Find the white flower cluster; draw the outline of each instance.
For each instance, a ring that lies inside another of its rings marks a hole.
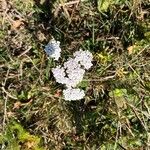
[[[91,68],[92,64],[92,60],[93,58],[92,53],[91,53],[88,51],[83,51],[80,49],[81,50],[77,51],[74,53],[75,61],[81,64],[81,66],[83,66],[86,70],[87,68],[87,70]]]
[[[75,89],[71,88],[67,88],[69,89],[63,90],[63,92],[65,100],[71,101],[72,100],[77,100],[82,99],[85,95],[84,91],[79,89],[80,88]]]
[[[88,51],[78,50],[80,51],[77,51],[73,54],[74,58],[70,58],[66,61],[62,67],[61,66],[57,66],[57,67],[52,69],[53,74],[56,80],[56,82],[63,84],[65,84],[67,88],[66,90],[63,90],[63,93],[65,100],[77,100],[81,99],[85,96],[84,91],[78,88],[76,88],[78,84],[82,81],[85,72],[85,68],[87,71],[92,65],[92,61],[93,57],[92,54]]]
[[[60,56],[61,50],[60,46],[60,42],[55,40],[56,39],[54,39],[50,40],[50,41],[45,47],[45,49],[44,49],[48,56],[55,59],[56,60],[58,60]]]

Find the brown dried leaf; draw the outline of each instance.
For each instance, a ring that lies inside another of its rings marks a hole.
[[[14,22],[13,20],[12,27],[13,31],[14,30],[18,29],[21,25],[25,25],[24,24],[22,20],[15,20]]]
[[[7,117],[10,118],[15,116],[15,113],[10,111],[11,112],[7,112]]]
[[[56,97],[60,97],[61,95],[62,90],[61,92],[61,90],[57,90],[54,96]]]
[[[134,53],[134,50],[135,46],[130,46],[126,49],[128,50],[128,54],[130,55]]]
[[[20,101],[18,101],[15,103],[14,104],[13,111],[15,109],[19,109],[22,105]]]
[[[28,149],[30,149],[34,148],[35,144],[35,142],[33,141],[28,141],[25,143],[25,147]]]

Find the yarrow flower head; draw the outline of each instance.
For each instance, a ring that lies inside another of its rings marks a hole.
[[[71,71],[73,72],[70,71],[67,75],[69,79],[69,82],[67,83],[66,84],[67,87],[76,87],[83,79],[83,75],[84,77],[85,70],[81,68],[77,68],[77,69]]]
[[[71,88],[67,88],[66,90],[63,90],[63,93],[65,100],[70,101],[74,100],[78,100],[82,99],[85,95],[84,90],[82,90],[78,88],[75,89]]]
[[[60,42],[53,39],[45,46],[45,49],[44,49],[48,56],[55,59],[56,60],[58,60],[60,56],[61,50],[60,46]]]
[[[73,54],[75,58],[75,61],[81,64],[81,66],[83,66],[86,70],[87,68],[87,70],[91,68],[92,64],[92,61],[93,57],[92,53],[91,53],[88,51],[84,51],[80,49],[81,50],[77,51]]]
[[[76,88],[79,83],[83,80],[83,77],[85,73],[85,69],[88,70],[92,65],[92,61],[93,57],[91,53],[87,51],[80,50],[74,53],[74,58],[70,58],[65,62],[63,66],[57,66],[57,67],[52,69],[53,74],[56,80],[56,82],[66,85],[66,90],[63,91],[63,93],[65,100],[77,100],[81,99],[85,96],[84,91],[78,88]]]
[[[70,58],[64,63],[64,68],[65,68],[67,73],[69,73],[73,70],[80,68],[82,66],[76,61],[74,60],[76,59]]]
[[[64,67],[66,71],[66,75],[68,78],[69,79],[67,83],[66,84],[67,87],[76,87],[77,85],[78,84],[82,81],[84,73],[85,73],[85,70],[81,68],[80,64],[79,63],[74,60],[76,59],[71,58],[69,60],[64,63]]]
[[[66,77],[65,70],[65,69],[59,65],[60,66],[56,66],[58,67],[52,69],[53,74],[56,80],[56,82],[63,84],[66,84],[66,79],[65,75]]]

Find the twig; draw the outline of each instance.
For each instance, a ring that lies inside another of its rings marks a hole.
[[[70,20],[70,15],[67,9],[66,10],[65,2],[64,4],[63,0],[60,0],[60,2],[65,14],[67,15],[65,16],[69,19],[69,23],[71,19]]]
[[[119,135],[119,128],[120,124],[119,126],[120,122],[118,120],[117,131],[115,139],[114,150],[116,150],[117,146],[117,143]]]
[[[129,63],[128,65],[131,69],[138,77],[139,80],[142,84],[143,85],[145,86],[144,82],[139,75],[133,68]]]
[[[19,58],[24,55],[29,51],[30,51],[32,47],[30,46],[28,49],[21,53],[18,57]]]
[[[6,95],[4,102],[4,113],[3,117],[2,130],[5,131],[5,124],[6,120],[7,108],[7,104],[8,96]]]
[[[123,150],[127,150],[128,149],[122,146],[122,145],[118,143],[118,144]]]
[[[114,78],[116,76],[114,75],[110,76],[108,76],[103,78],[95,79],[83,79],[83,81],[97,82],[103,82]]]
[[[13,99],[17,100],[17,97],[12,96],[9,92],[6,91],[4,87],[2,87],[2,91],[9,97]]]
[[[77,1],[72,1],[64,3],[63,5],[61,4],[59,4],[59,6],[70,5],[77,4],[78,5],[80,1],[81,0],[75,0]]]
[[[36,70],[40,73],[40,71],[36,66],[32,59],[27,55],[26,56],[30,61],[30,63],[31,61],[33,65]]]
[[[4,131],[6,118],[7,106],[7,102],[8,96],[6,95],[4,102],[4,114],[2,126],[2,130]],[[9,73],[9,69],[8,68],[6,75],[6,77],[3,84],[1,85],[4,86],[5,86]],[[3,90],[3,87],[2,88]]]
[[[145,130],[147,132],[148,132],[146,127],[145,127],[144,123],[138,115],[136,111],[134,106],[133,106],[128,103],[127,103],[130,107],[134,113],[135,115],[138,119]]]

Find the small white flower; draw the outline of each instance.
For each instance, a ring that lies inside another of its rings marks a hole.
[[[71,71],[81,67],[81,65],[76,61],[74,60],[76,59],[70,58],[64,63],[64,68],[65,68],[67,73],[70,73]]]
[[[63,90],[64,99],[68,101],[77,100],[78,100],[82,99],[85,95],[84,90],[79,89],[78,87],[77,89],[69,88],[65,89],[67,90]]]
[[[70,69],[70,71],[66,71],[67,73],[67,75],[70,81],[65,85],[68,87],[76,87],[83,79],[83,75],[84,77],[85,70],[81,68],[77,68],[71,71]]]
[[[60,56],[61,50],[60,46],[60,42],[53,39],[45,46],[45,49],[44,49],[48,56],[55,59],[56,60],[58,60]]]
[[[69,60],[64,63],[64,67],[66,72],[66,74],[69,80],[68,79],[68,83],[66,83],[66,86],[69,87],[73,87],[77,86],[78,83],[82,81],[84,73],[85,73],[85,70],[81,68],[81,66],[77,61],[76,63],[75,59],[71,58]]]
[[[53,74],[56,80],[56,82],[63,84],[65,84],[67,82],[66,79],[65,74],[66,76],[64,68],[60,66],[56,66],[58,67],[52,69]]]
[[[73,54],[75,58],[75,61],[81,64],[84,68],[88,70],[93,64],[92,63],[93,56],[91,52],[87,51],[84,51],[80,49],[81,50],[77,51]]]

